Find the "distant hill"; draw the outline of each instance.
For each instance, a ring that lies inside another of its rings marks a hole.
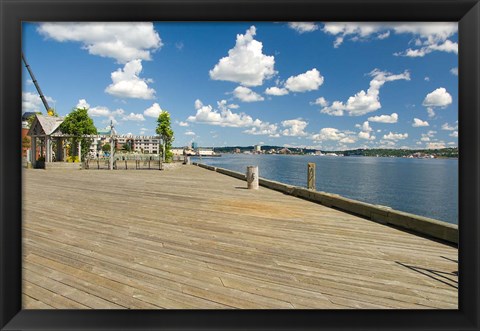
[[[407,157],[412,155],[421,156],[429,156],[451,158],[458,158],[458,147],[453,148],[433,149],[358,149],[338,151],[329,151],[321,150],[322,153],[331,153],[342,154],[345,156],[356,156],[389,157]],[[254,150],[254,146],[229,146],[225,147],[214,147],[216,153],[235,153],[235,151],[239,151],[240,153],[247,152],[251,152]],[[288,147],[289,151],[293,154],[297,154],[301,155],[314,153],[320,150],[303,148],[296,148]],[[268,151],[273,150],[277,152],[285,148],[282,146],[278,146],[262,145],[262,151]]]

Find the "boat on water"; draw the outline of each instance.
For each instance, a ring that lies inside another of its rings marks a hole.
[[[212,149],[208,148],[198,148],[198,149],[196,152],[196,156],[203,157],[219,157],[222,155],[217,153]]]

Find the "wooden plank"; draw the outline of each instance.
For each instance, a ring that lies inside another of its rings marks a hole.
[[[454,271],[458,270],[458,252],[455,248],[329,208],[261,187],[257,190],[237,189],[245,186],[245,182],[193,166],[183,166],[170,171],[25,171],[24,208],[24,308],[57,307],[64,305],[79,305],[83,308],[108,308],[114,305],[127,308],[305,308],[338,309],[353,308],[390,309],[458,308],[458,278]],[[39,294],[48,296],[44,301]]]

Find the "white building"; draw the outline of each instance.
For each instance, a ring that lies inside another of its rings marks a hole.
[[[115,148],[120,151],[126,143],[130,143],[132,147],[132,151],[139,153],[148,154],[157,154],[161,151],[160,144],[160,139],[155,136],[146,136],[124,135],[119,135],[114,137],[115,141]],[[93,141],[90,147],[90,154],[95,157],[98,151],[101,156],[103,154],[99,152],[101,150],[101,146],[103,146],[110,143],[110,132],[103,132],[99,131],[99,135],[93,138]]]

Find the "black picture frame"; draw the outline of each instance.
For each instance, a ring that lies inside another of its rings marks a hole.
[[[0,205],[1,221],[0,318],[0,330],[106,330],[188,330],[193,329],[222,330],[249,330],[359,329],[366,330],[381,329],[480,330],[479,245],[480,133],[480,4],[475,0],[428,0],[416,1],[340,0],[336,1],[290,0],[271,1],[237,0],[139,0],[100,1],[20,0],[0,0],[1,25],[0,38],[1,47],[0,118]],[[21,138],[21,23],[25,21],[455,21],[459,22],[459,263],[459,309],[423,311],[411,310],[243,310],[235,311],[213,310],[136,310],[128,311],[106,310],[49,310],[21,310],[21,207],[22,203]]]

